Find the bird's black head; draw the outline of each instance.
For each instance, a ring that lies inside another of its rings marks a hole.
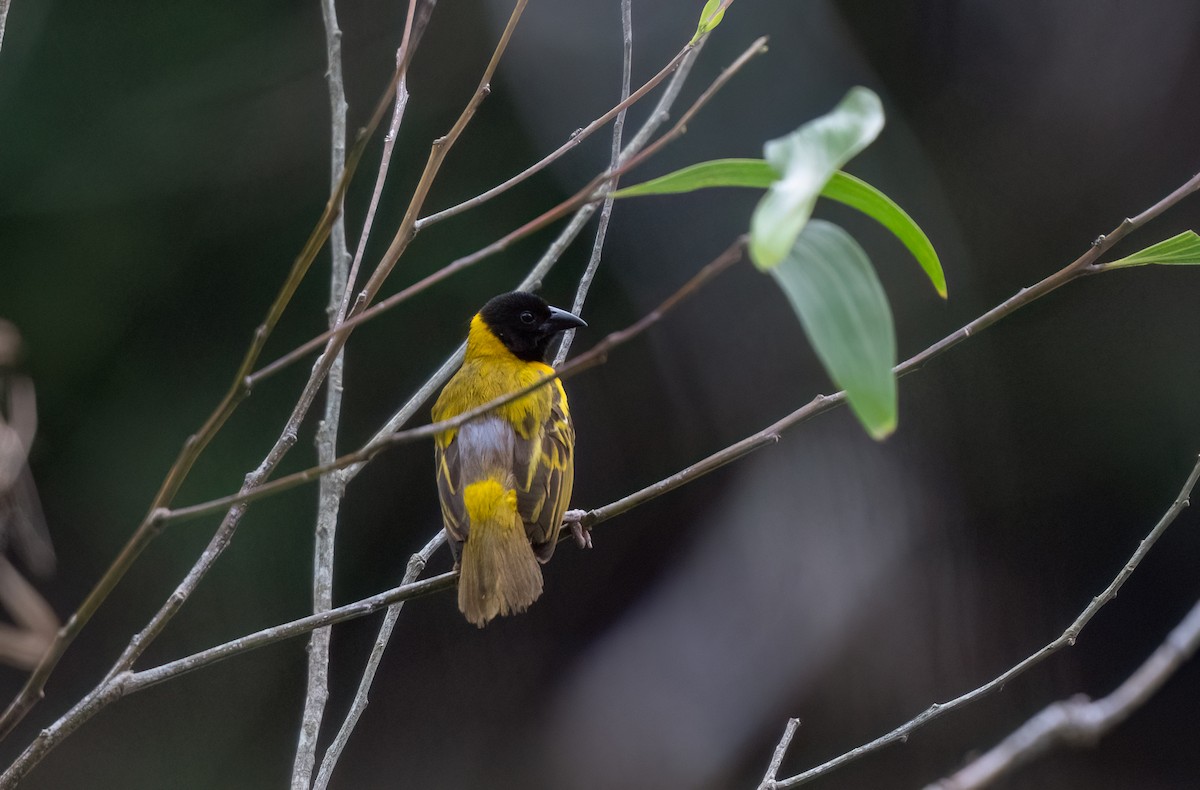
[[[523,292],[511,292],[494,297],[480,310],[479,315],[491,331],[515,356],[525,361],[544,362],[550,341],[559,333],[570,328],[587,326],[584,321],[571,313],[548,305],[544,300],[534,294]]]

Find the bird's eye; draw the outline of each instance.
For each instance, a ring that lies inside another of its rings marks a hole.
[[[528,325],[534,323],[535,317],[532,312],[528,311],[523,311],[519,317],[521,322]]]

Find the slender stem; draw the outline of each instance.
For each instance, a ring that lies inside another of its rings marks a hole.
[[[350,709],[337,734],[322,759],[316,780],[313,786],[314,790],[326,790],[333,771],[352,733],[367,705],[369,692],[380,662],[403,606],[403,600],[389,606],[361,678]],[[445,541],[445,534],[440,530],[421,550],[410,558],[401,586],[412,584],[423,571],[433,554]]]
[[[529,0],[516,0],[513,10],[480,80],[477,89],[448,133],[434,141],[428,160],[391,244],[356,300],[356,305],[365,307],[372,300],[415,234],[415,223],[436,177],[448,153],[464,131],[480,105],[490,93],[490,82]],[[347,337],[353,325],[348,321],[341,326],[330,339],[330,346],[338,346],[337,337]]]
[[[615,198],[609,192],[602,203],[597,229],[589,261],[579,282],[572,306],[572,312],[581,316],[583,306],[601,260],[603,247]],[[621,7],[623,41],[622,100],[628,98],[630,89],[632,61],[632,19],[631,0],[622,0]],[[622,109],[614,123],[609,170],[614,170],[621,164],[622,138],[626,112]],[[556,368],[561,365],[567,356],[575,336],[575,329],[570,329],[563,336],[553,363]],[[618,182],[614,179],[610,185],[610,190],[615,189]]]
[[[985,787],[1058,744],[1091,746],[1149,700],[1200,647],[1200,601],[1198,601],[1148,659],[1114,691],[1100,700],[1090,701],[1085,697],[1076,697],[1054,703],[1030,719],[995,747],[946,779],[928,786],[925,790],[974,790]]]
[[[759,786],[759,790],[774,790],[777,776],[783,760],[800,723],[798,718],[789,718],[782,736],[775,749],[763,779]]]
[[[307,654],[308,664],[304,704],[291,780],[292,790],[307,790],[311,786],[321,725],[329,694],[328,677],[331,632],[329,628],[315,629],[310,636]],[[314,535],[312,593],[314,614],[332,608],[333,571],[336,527],[344,489],[337,474],[321,478],[318,490],[318,504]],[[341,31],[338,25],[335,0],[321,0],[328,68],[327,73],[331,120],[331,180],[335,185],[340,179],[345,166],[347,105],[342,74]],[[335,457],[344,383],[344,349],[336,355],[326,379],[324,412],[315,436],[318,463],[326,463]],[[343,205],[339,207],[338,216],[330,237],[331,268],[328,318],[331,326],[337,326],[348,289],[350,258],[347,248]]]
[[[0,49],[2,49],[3,41],[6,25],[6,21],[10,6],[10,0],[0,0]]]
[[[419,219],[416,224],[417,231],[476,207],[505,192],[539,172],[590,137],[593,133],[615,118],[623,119],[627,109],[640,100],[656,87],[682,63],[696,46],[689,44],[682,49],[654,76],[634,92],[630,94],[628,79],[623,83],[622,100],[607,112],[576,132],[562,145],[539,161],[498,185],[476,196],[456,205]]]
[[[1074,644],[1079,633],[1099,610],[1116,596],[1117,590],[1140,563],[1160,536],[1189,504],[1189,498],[1200,477],[1200,459],[1198,459],[1177,497],[1103,593],[1094,598],[1069,627],[1057,638],[988,682],[946,703],[934,704],[919,715],[888,733],[811,769],[778,782],[773,786],[780,789],[796,787],[827,774],[845,764],[893,743],[904,740],[914,731],[930,721],[959,708],[1003,687],[1008,682],[1064,647]]]

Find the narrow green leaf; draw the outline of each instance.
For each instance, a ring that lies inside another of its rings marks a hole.
[[[1188,230],[1124,258],[1104,264],[1104,269],[1113,269],[1151,264],[1174,265],[1200,265],[1200,237],[1194,231]]]
[[[877,221],[894,234],[907,248],[925,272],[940,296],[944,299],[947,295],[945,275],[934,247],[920,227],[901,207],[873,186],[849,174],[840,171],[835,173],[822,190],[822,196],[838,201],[858,210]]]
[[[946,280],[939,258],[932,244],[920,226],[897,204],[875,187],[843,171],[836,171],[821,190],[820,196],[835,200],[862,212],[887,228],[903,243],[920,265],[941,297],[947,298]],[[707,188],[725,187],[768,188],[781,177],[764,159],[719,159],[695,164],[651,180],[612,192],[612,197],[621,198],[684,193]]]
[[[654,179],[618,190],[612,196],[618,198],[640,196],[683,193],[706,188],[721,187],[745,187],[766,188],[779,179],[779,175],[766,161],[759,159],[720,159],[695,164]]]
[[[897,351],[892,316],[883,288],[865,252],[845,230],[829,222],[813,219],[804,229],[783,261],[768,270],[789,299],[813,348],[835,384],[846,391],[850,407],[871,436],[879,441],[892,433],[897,425],[897,387],[894,372]]]
[[[725,8],[722,7],[722,0],[708,0],[703,8],[697,30],[690,44],[695,44],[699,38],[719,25],[723,18]]]
[[[757,207],[751,220],[749,249],[752,259],[760,269],[768,269],[782,261],[789,253],[808,220],[818,196],[834,173],[875,139],[883,127],[884,119],[881,101],[871,90],[855,86],[832,111],[805,124],[788,136],[770,141],[764,147],[765,159],[782,177],[770,187]]]

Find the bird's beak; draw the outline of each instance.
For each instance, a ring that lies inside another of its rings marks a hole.
[[[541,329],[545,335],[551,335],[558,332],[577,327],[586,327],[587,323],[574,314],[570,312],[554,307],[550,307],[550,317],[542,324]]]

